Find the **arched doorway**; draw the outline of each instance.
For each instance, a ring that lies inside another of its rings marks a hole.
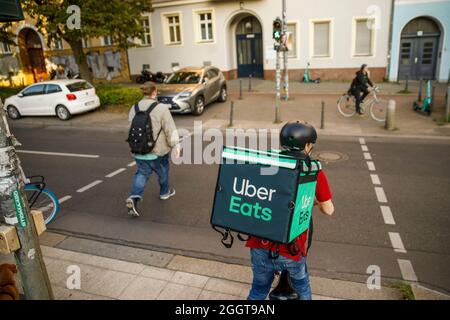
[[[20,55],[22,63],[23,68],[25,72],[33,74],[34,82],[39,81],[45,79],[47,75],[44,54],[43,49],[43,45],[38,33],[31,28],[25,28],[20,31],[18,38],[18,42],[20,50]]]
[[[402,30],[400,47],[399,76],[400,80],[408,78],[414,80],[423,79],[435,79],[438,61],[441,31],[439,25],[432,19],[425,17],[419,17],[410,21]]]
[[[236,39],[237,77],[247,77],[251,75],[253,77],[263,77],[263,53],[262,30],[260,22],[253,16],[248,15],[240,20],[237,24],[235,33]]]

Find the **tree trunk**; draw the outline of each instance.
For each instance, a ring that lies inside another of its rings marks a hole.
[[[70,45],[74,55],[75,60],[78,65],[81,77],[81,78],[86,80],[90,82],[92,82],[93,78],[87,62],[87,58],[86,55],[83,50],[82,44],[82,40],[80,39],[75,40],[71,39],[66,39],[66,40],[69,44]]]

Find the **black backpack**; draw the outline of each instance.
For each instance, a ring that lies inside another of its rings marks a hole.
[[[153,134],[152,125],[150,117],[150,113],[151,113],[159,103],[155,102],[145,111],[141,111],[139,108],[138,103],[134,104],[135,115],[132,121],[127,140],[126,140],[129,144],[132,154],[148,154],[154,149],[156,142],[159,137],[161,129],[156,139],[154,139]]]

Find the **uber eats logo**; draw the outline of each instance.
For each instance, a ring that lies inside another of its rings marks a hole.
[[[233,191],[236,196],[231,196],[229,207],[229,212],[243,215],[244,216],[262,220],[268,222],[272,220],[272,210],[266,207],[262,207],[258,200],[271,202],[276,191],[275,189],[269,189],[262,187],[258,188],[251,184],[250,180],[246,179],[239,179],[235,177],[233,183]],[[244,196],[247,201],[250,198],[257,198],[250,203],[242,201]]]

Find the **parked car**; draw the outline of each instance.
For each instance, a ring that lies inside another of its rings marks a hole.
[[[227,86],[226,81],[221,71],[217,68],[209,66],[203,67],[190,67],[180,69],[170,75],[162,85],[158,86],[158,101],[170,105],[170,111],[173,113],[191,113],[195,115],[199,115],[203,113],[205,106],[215,101],[225,102],[227,99]]]
[[[100,100],[96,93],[95,89],[91,84],[84,80],[76,79],[70,80],[55,80],[37,83],[29,86],[25,88],[16,95],[10,97],[5,100],[4,107],[10,119],[17,119],[23,116],[45,116],[56,115],[59,119],[64,120],[70,119],[72,115],[89,111],[100,107]]]

